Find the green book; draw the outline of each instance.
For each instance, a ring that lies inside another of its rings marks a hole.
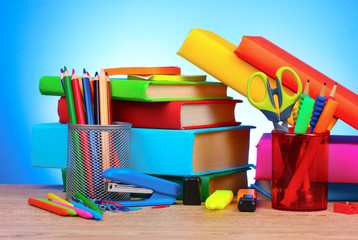
[[[247,171],[250,170],[253,165],[249,164],[235,168],[237,169],[222,172],[210,173],[203,175],[198,176],[201,181],[201,198],[203,203],[215,190],[229,190],[233,191],[235,195],[239,189],[244,189],[248,188],[247,177]],[[183,178],[186,176],[181,176],[151,175],[153,176],[177,183],[182,187],[181,195],[176,200],[183,200]],[[138,194],[131,194],[131,196],[136,197],[144,197],[144,195]]]
[[[177,100],[195,100],[218,99],[233,99],[227,96],[227,86],[219,82],[202,82],[180,81],[157,81],[137,80],[115,79],[111,79],[111,92],[113,100],[129,100],[134,101],[161,102]],[[63,90],[60,77],[51,77],[45,76],[40,79],[39,90],[42,95],[47,95],[64,96]]]

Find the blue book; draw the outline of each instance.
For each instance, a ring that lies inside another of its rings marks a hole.
[[[183,130],[150,129],[138,128],[132,128],[130,168],[139,172],[150,174],[167,175],[201,175],[209,173],[225,171],[239,167],[248,164],[248,157],[250,130],[255,127],[249,126],[234,126],[230,127],[208,128],[203,129]],[[38,167],[67,168],[67,125],[58,123],[47,123],[33,125],[32,154],[32,166]]]

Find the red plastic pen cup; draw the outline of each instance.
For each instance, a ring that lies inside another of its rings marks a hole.
[[[294,134],[291,128],[289,133],[278,132],[274,130],[272,133],[272,194],[272,208],[280,210],[303,211],[315,211],[327,209],[327,194],[328,172],[328,152],[329,132],[322,133]]]

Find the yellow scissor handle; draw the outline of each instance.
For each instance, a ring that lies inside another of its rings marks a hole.
[[[279,117],[282,119],[286,119],[290,116],[292,109],[293,105],[295,104],[302,92],[302,83],[298,75],[292,68],[288,67],[281,67],[276,73],[276,79],[278,91],[281,91],[281,94],[282,98],[280,102],[280,113],[284,116]],[[284,71],[289,71],[294,76],[297,83],[298,88],[296,93],[292,96],[288,95],[283,89],[282,84],[282,75]]]
[[[292,69],[288,67],[281,67],[276,73],[276,78],[277,88],[273,89],[271,88],[266,74],[262,72],[256,72],[251,75],[247,83],[246,94],[248,99],[251,104],[263,112],[269,120],[273,121],[277,121],[277,112],[274,101],[273,95],[277,95],[279,104],[280,111],[281,115],[280,114],[280,119],[287,119],[290,115],[292,108],[294,104],[297,100],[302,92],[302,84],[296,72]],[[292,73],[296,80],[298,87],[297,93],[293,96],[288,95],[283,89],[281,79],[284,71],[288,71]],[[257,102],[252,98],[251,93],[251,84],[254,77],[260,77],[264,83],[265,87],[265,96],[261,102]]]
[[[247,84],[246,93],[248,99],[251,104],[258,109],[262,111],[263,110],[272,112],[276,113],[276,109],[272,103],[268,92],[269,91],[268,87],[269,87],[268,79],[266,74],[262,72],[256,72],[252,74],[248,80]],[[252,80],[256,77],[260,77],[263,82],[264,82],[265,88],[265,95],[262,101],[261,102],[257,102],[252,98],[251,91],[251,86]]]

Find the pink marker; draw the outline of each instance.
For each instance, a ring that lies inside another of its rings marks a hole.
[[[90,212],[74,207],[68,205],[63,203],[58,202],[54,200],[50,201],[60,205],[70,208],[75,210],[78,215],[79,216],[85,218],[93,218],[92,214]]]

